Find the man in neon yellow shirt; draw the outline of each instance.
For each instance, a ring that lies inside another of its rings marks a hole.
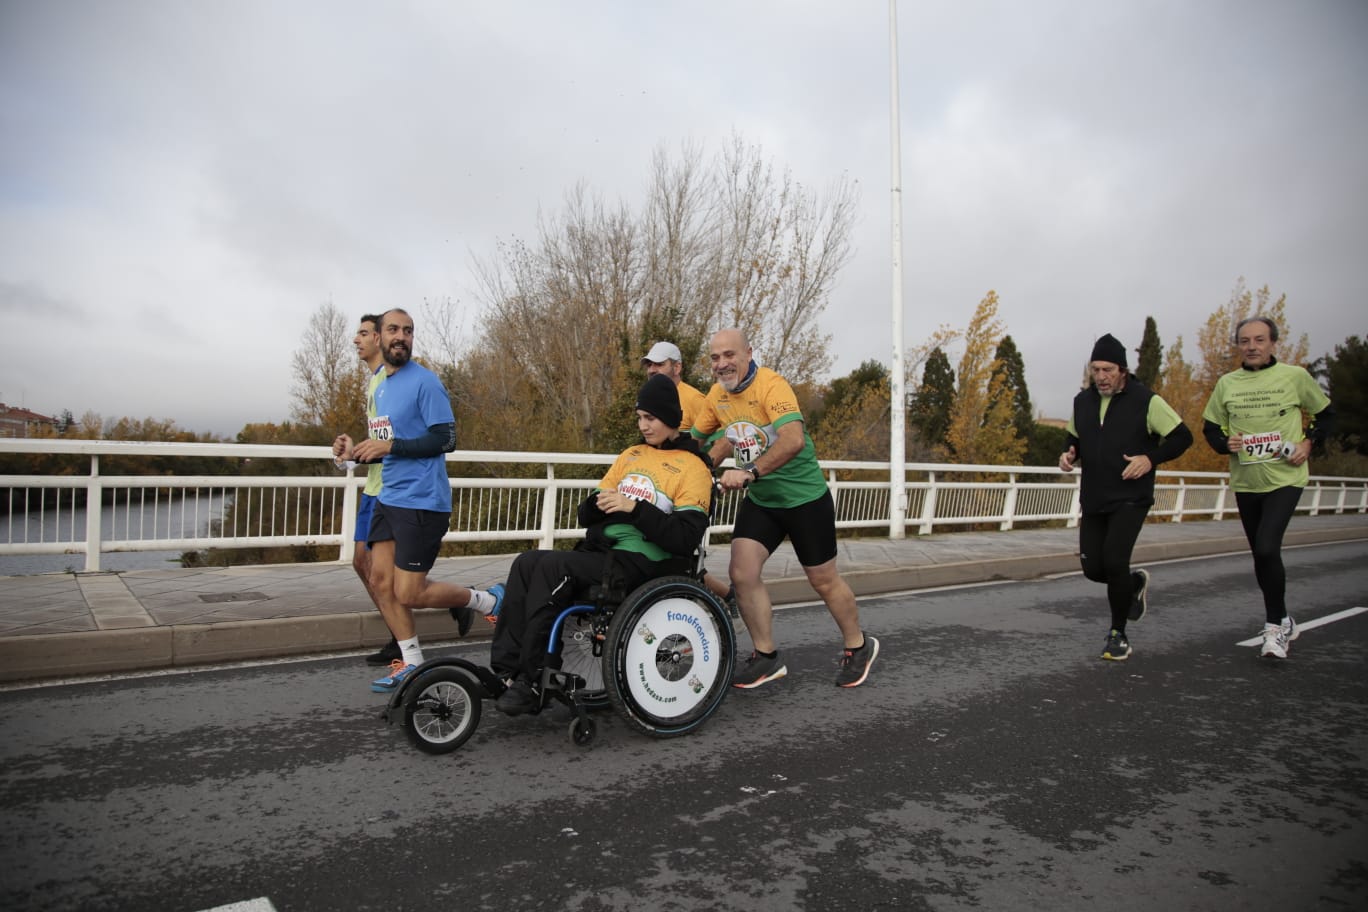
[[[844,648],[835,684],[852,688],[864,683],[880,646],[876,638],[862,633],[855,596],[836,568],[835,508],[791,385],[774,371],[756,366],[749,341],[739,329],[725,329],[712,336],[709,353],[715,382],[707,396],[708,407],[697,415],[693,435],[710,441],[713,466],[732,455],[738,467],[723,471],[719,481],[725,490],[747,489],[734,522],[729,573],[754,650],[748,660],[737,670],[732,686],[753,689],[788,673],[773,640],[773,606],[761,576],[769,555],[788,537],[811,585],[822,598],[841,632]]]
[[[1204,410],[1203,436],[1216,453],[1229,454],[1231,483],[1243,527],[1251,548],[1256,578],[1263,596],[1265,616],[1261,657],[1286,659],[1291,641],[1300,635],[1285,603],[1286,575],[1281,556],[1282,539],[1309,478],[1308,460],[1313,443],[1327,438],[1333,416],[1328,398],[1304,368],[1278,362],[1274,354],[1279,333],[1276,324],[1269,318],[1258,316],[1243,320],[1235,328],[1234,341],[1241,354],[1242,367],[1219,378]]]

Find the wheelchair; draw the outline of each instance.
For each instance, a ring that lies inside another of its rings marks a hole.
[[[729,690],[736,659],[735,625],[738,617],[734,604],[718,599],[703,583],[703,554],[700,548],[691,573],[656,577],[645,581],[619,601],[600,586],[558,613],[549,635],[548,666],[542,672],[537,713],[557,705],[569,708],[568,738],[576,747],[587,747],[595,740],[597,726],[589,712],[611,706],[637,731],[658,738],[681,736],[701,726],[721,705]],[[394,691],[382,716],[389,723],[398,718],[410,743],[427,754],[445,754],[455,751],[473,735],[481,720],[482,701],[498,699],[507,686],[492,670],[459,657],[439,657],[424,662]]]

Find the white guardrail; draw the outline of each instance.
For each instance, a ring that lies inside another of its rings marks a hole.
[[[0,454],[77,456],[88,460],[88,475],[0,475],[0,554],[84,554],[86,571],[99,571],[102,552],[197,550],[290,546],[337,546],[339,561],[351,561],[356,508],[365,472],[335,473],[328,447],[31,439],[0,439]],[[558,540],[582,537],[576,518],[577,506],[615,456],[590,454],[459,451],[447,455],[454,505],[447,542],[504,541],[549,548]],[[1055,467],[906,464],[904,530],[924,534],[959,526],[991,524],[1008,531],[1017,524],[1056,521],[1076,526],[1079,510],[1077,473],[1064,476]],[[893,503],[887,462],[822,461],[836,504],[838,528],[889,531]],[[1160,471],[1152,515],[1180,523],[1186,518],[1221,519],[1236,512],[1226,473]],[[1297,508],[1303,514],[1368,512],[1368,479],[1313,476]],[[228,459],[234,475],[101,475],[100,458],[192,457]],[[278,476],[241,474],[242,468],[259,459],[306,461],[317,475]],[[730,534],[739,497],[730,493],[717,505],[709,535]],[[496,477],[505,465],[510,475],[534,473],[542,477]]]

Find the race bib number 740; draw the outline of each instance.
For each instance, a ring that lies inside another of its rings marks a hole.
[[[392,440],[392,430],[388,416],[376,416],[378,417],[368,419],[368,436],[373,439],[380,440]]]

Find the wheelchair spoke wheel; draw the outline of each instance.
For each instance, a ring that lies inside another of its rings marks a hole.
[[[610,701],[636,729],[662,738],[683,734],[701,725],[720,705],[729,690],[735,659],[735,642],[732,624],[724,604],[699,583],[687,577],[667,577],[650,581],[634,591],[614,613],[603,658]]]
[[[584,682],[579,693],[580,700],[588,706],[594,707],[607,705],[601,657],[594,655],[593,629],[589,615],[571,615],[565,619],[561,637],[561,671],[576,675]]]
[[[410,742],[421,751],[432,754],[445,754],[457,749],[468,740],[478,726],[481,716],[483,688],[467,671],[447,666],[435,668],[425,673],[410,685],[404,701],[404,730]]]

